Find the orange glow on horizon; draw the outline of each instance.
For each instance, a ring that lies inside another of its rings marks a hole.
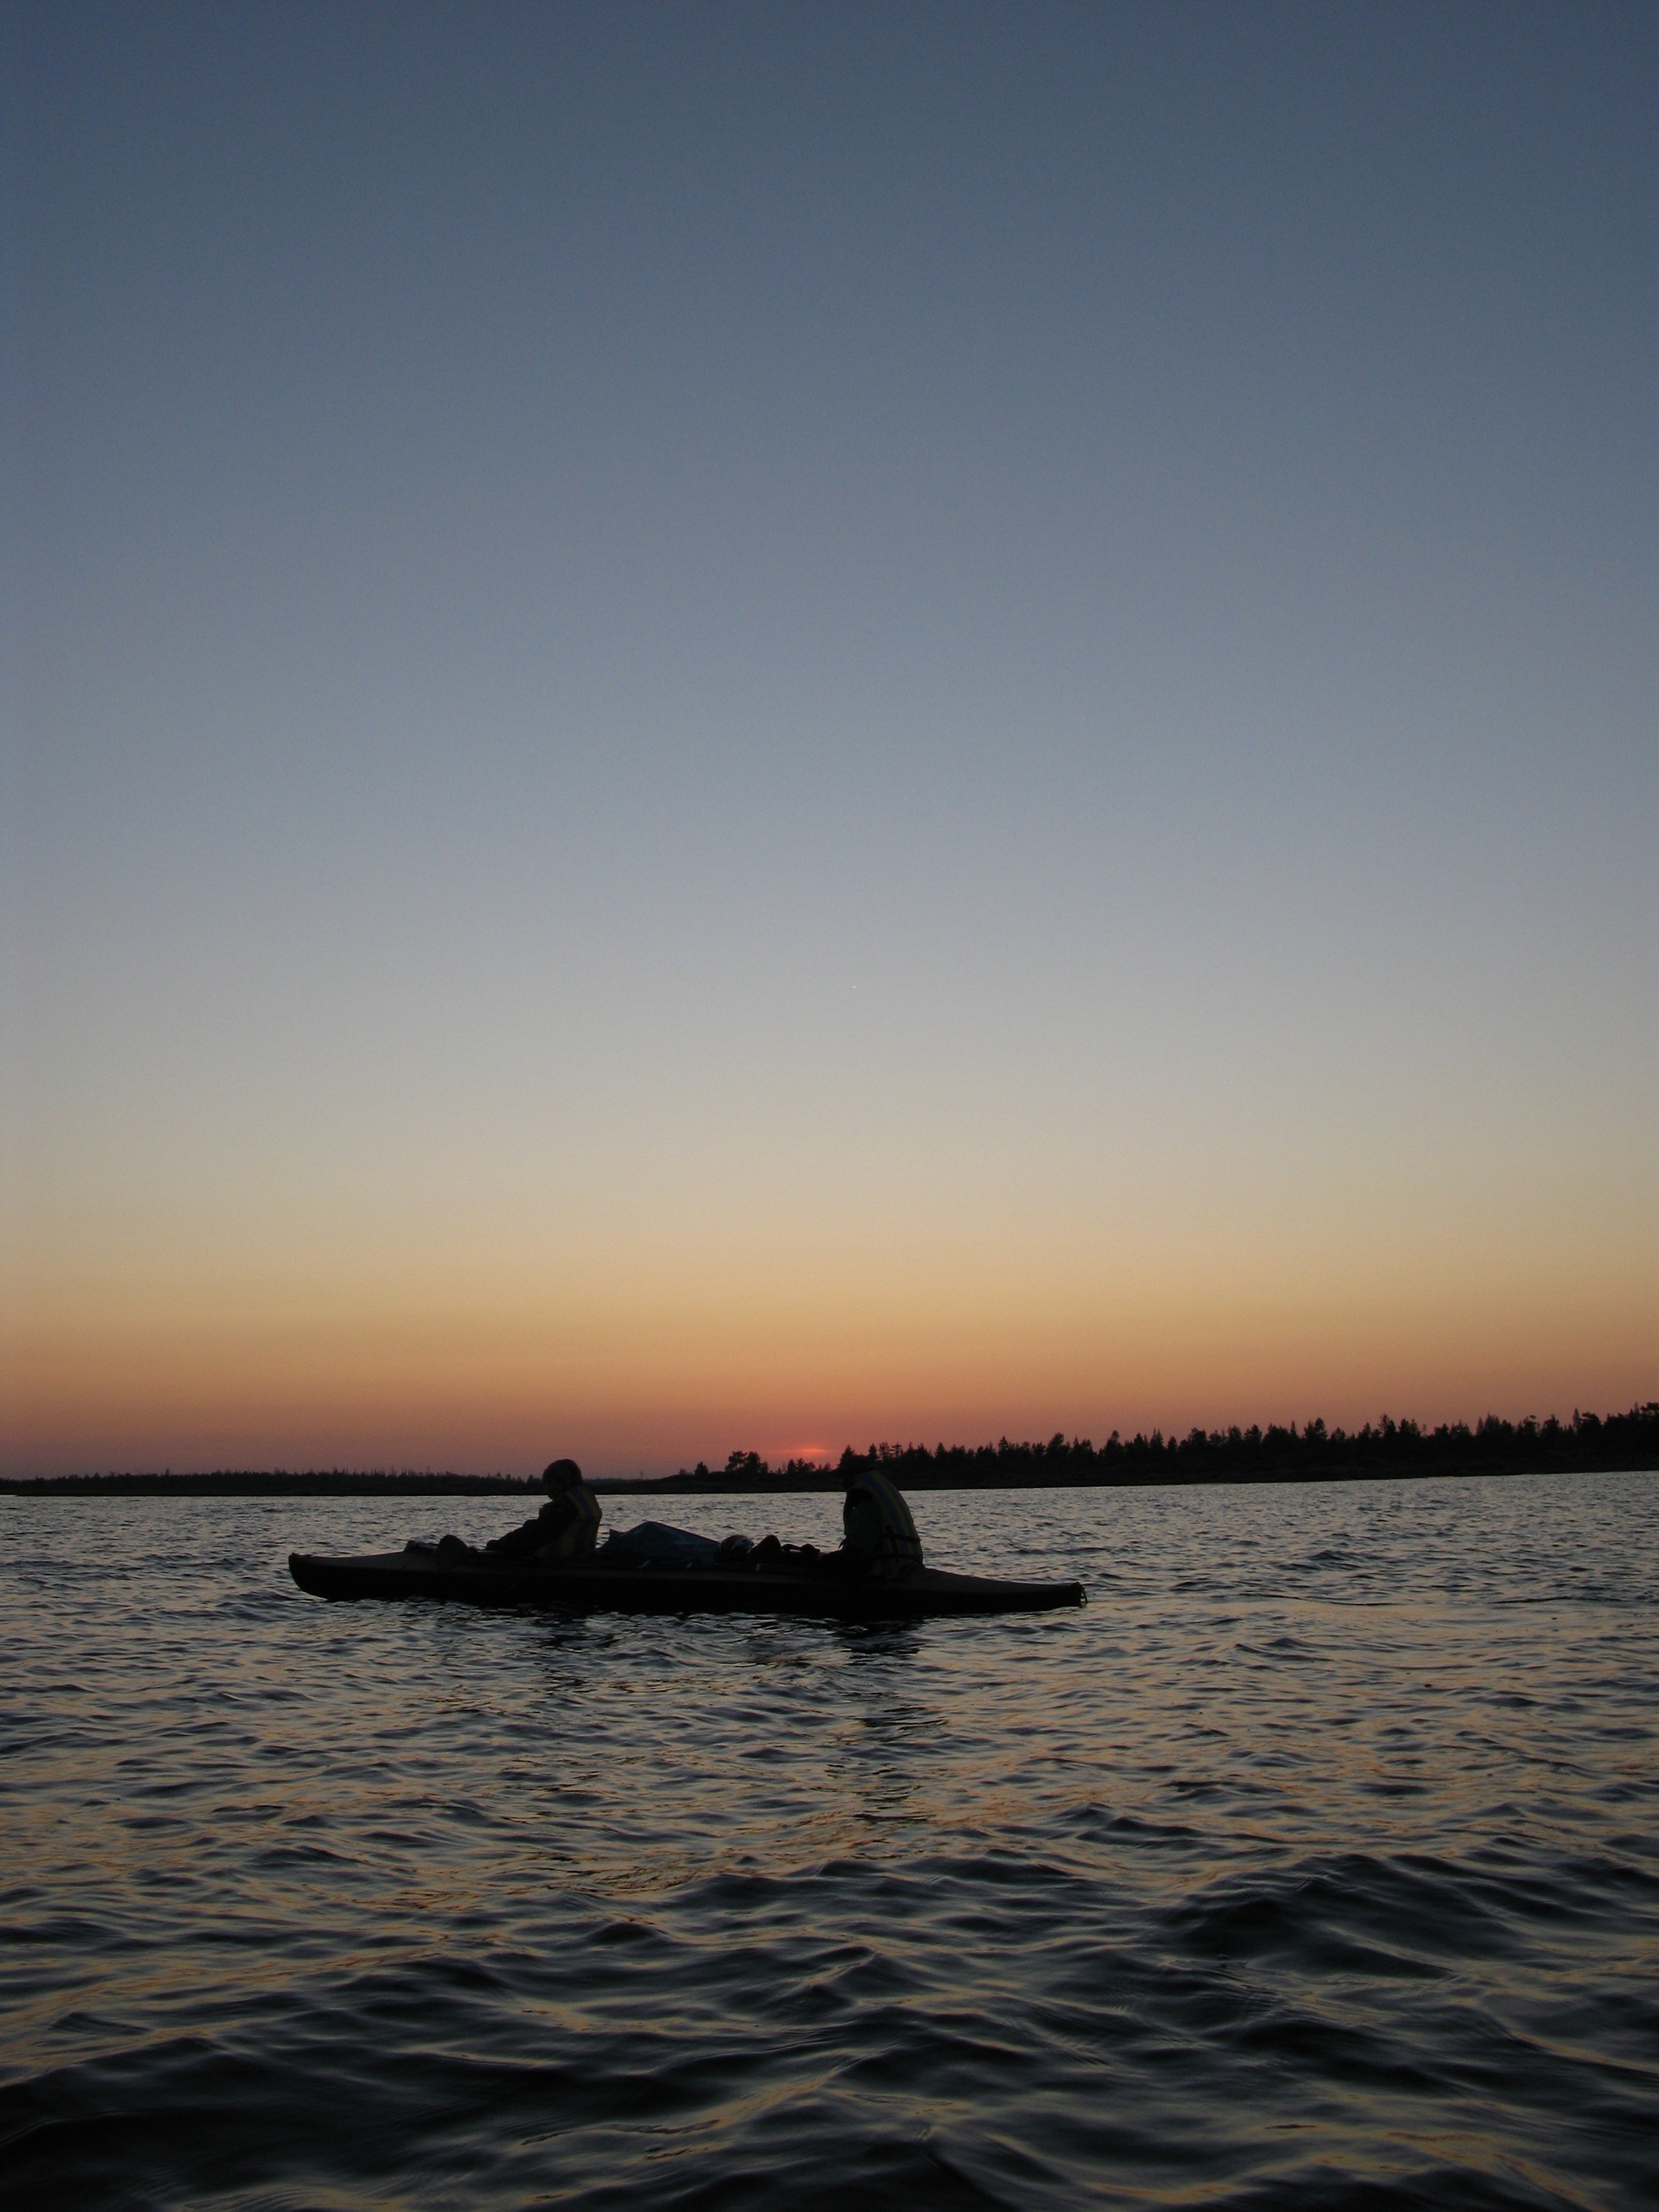
[[[1157,1195],[1103,1187],[1085,1199],[1034,1193],[1028,1208],[953,1187],[853,1206],[799,1179],[770,1187],[757,1171],[754,1190],[678,1184],[657,1200],[568,1213],[507,1194],[433,1198],[424,1215],[389,1197],[237,1217],[203,1199],[192,1212],[102,1209],[77,1185],[24,1220],[0,1273],[0,1457],[8,1474],[142,1468],[434,1467],[534,1474],[560,1452],[602,1474],[664,1473],[785,1437],[766,1457],[836,1457],[844,1444],[1122,1435],[1323,1419],[1352,1429],[1385,1413],[1424,1422],[1615,1411],[1659,1395],[1659,1285],[1646,1188],[1575,1184],[1551,1212],[1509,1207],[1499,1191],[1411,1206],[1356,1175],[1326,1191],[1191,1180]]]
[[[1425,1422],[1617,1410],[1656,1395],[1654,1302],[1581,1283],[1547,1301],[1525,1282],[1472,1311],[1455,1280],[1410,1301],[1381,1288],[1328,1298],[1210,1296],[1077,1294],[1069,1284],[1041,1297],[923,1299],[915,1283],[856,1299],[822,1281],[808,1294],[607,1299],[584,1312],[558,1303],[538,1312],[473,1299],[427,1313],[339,1297],[310,1312],[274,1301],[196,1303],[34,1314],[12,1326],[3,1399],[7,1473],[137,1468],[407,1466],[534,1473],[557,1450],[598,1473],[668,1472],[793,1434],[833,1440],[764,1449],[768,1460],[836,1458],[843,1443],[1091,1436],[1323,1419],[1352,1428],[1386,1413]]]

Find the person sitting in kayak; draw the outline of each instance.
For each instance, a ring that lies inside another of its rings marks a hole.
[[[845,1571],[878,1580],[896,1580],[915,1571],[922,1565],[922,1549],[909,1509],[896,1485],[885,1474],[870,1468],[850,1473],[842,1516],[845,1534],[840,1558]]]
[[[550,1498],[534,1518],[486,1545],[484,1556],[500,1561],[533,1559],[543,1565],[569,1565],[592,1556],[603,1510],[574,1460],[559,1459],[546,1468],[542,1480]]]

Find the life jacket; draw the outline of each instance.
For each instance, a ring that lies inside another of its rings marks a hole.
[[[898,1488],[886,1474],[873,1469],[860,1472],[848,1484],[848,1496],[861,1492],[875,1505],[882,1528],[878,1547],[867,1571],[878,1579],[896,1579],[918,1569],[922,1564],[922,1548],[909,1509]]]
[[[552,1524],[551,1534],[542,1544],[538,1556],[559,1563],[567,1563],[590,1555],[594,1548],[602,1516],[601,1504],[586,1482],[575,1482],[543,1508],[539,1520],[544,1526]]]

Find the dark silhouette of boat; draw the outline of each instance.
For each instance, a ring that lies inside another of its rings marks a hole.
[[[664,1613],[721,1613],[793,1614],[866,1621],[1042,1611],[1085,1604],[1085,1592],[1079,1582],[1037,1583],[955,1573],[925,1567],[892,1582],[860,1578],[822,1566],[805,1571],[793,1565],[607,1565],[599,1560],[558,1566],[518,1561],[505,1564],[478,1555],[451,1564],[423,1547],[398,1553],[349,1558],[290,1553],[289,1568],[298,1588],[324,1599],[390,1601],[423,1598],[483,1606]]]

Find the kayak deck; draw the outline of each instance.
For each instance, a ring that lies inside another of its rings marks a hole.
[[[659,1613],[787,1613],[862,1620],[1042,1611],[1085,1603],[1080,1583],[1030,1583],[921,1569],[900,1582],[860,1582],[830,1572],[802,1573],[787,1569],[580,1565],[556,1566],[467,1560],[448,1565],[424,1550],[343,1559],[292,1553],[289,1568],[299,1589],[329,1600],[435,1599],[483,1606],[532,1607]]]

